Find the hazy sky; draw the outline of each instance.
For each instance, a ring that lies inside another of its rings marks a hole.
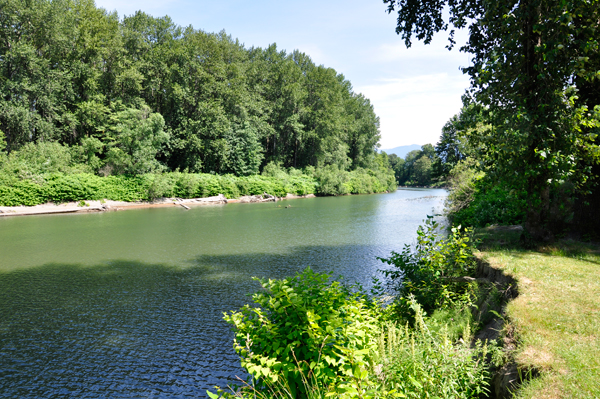
[[[228,1],[218,0],[134,0],[125,2],[113,0],[97,0],[96,5],[111,11],[116,10],[121,17],[140,10],[157,17],[169,15],[176,24],[212,32],[225,31],[248,47],[265,47],[272,43],[289,52],[297,49],[308,54],[315,63],[331,67],[351,81],[355,92],[362,93],[370,99],[381,122],[381,148],[391,148],[402,145],[436,143],[445,122],[461,108],[461,97],[468,85],[468,78],[459,70],[459,66],[468,66],[469,56],[456,50],[448,51],[444,47],[447,43],[446,35],[440,35],[428,46],[416,42],[409,50],[405,48],[403,40],[395,33],[396,16],[392,14],[388,15],[382,0],[309,0],[301,1],[277,0]],[[458,33],[458,45],[463,44],[465,36]]]

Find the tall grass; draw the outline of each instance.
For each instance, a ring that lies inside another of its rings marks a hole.
[[[469,345],[472,337],[469,324],[466,325],[461,338],[457,341],[452,340],[448,330],[449,326],[445,324],[437,331],[429,329],[419,304],[412,302],[415,312],[415,324],[413,329],[407,325],[400,327],[392,323],[387,323],[379,339],[379,359],[375,371],[382,392],[396,392],[405,398],[476,398],[488,391],[488,374],[484,360],[488,352],[487,344],[477,343],[474,348]]]

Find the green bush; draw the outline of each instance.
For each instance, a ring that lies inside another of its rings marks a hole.
[[[527,201],[516,193],[498,186],[492,184],[488,184],[484,181],[475,183],[475,191],[472,200],[468,206],[456,211],[450,215],[453,223],[477,227],[486,227],[492,225],[512,225],[521,224],[524,220],[527,207]]]
[[[334,167],[325,168],[314,177],[294,170],[289,174],[273,165],[275,177],[268,174],[245,176],[183,173],[179,172],[149,174],[133,176],[117,175],[102,177],[87,173],[77,173],[74,167],[62,167],[68,163],[68,153],[65,148],[57,144],[53,144],[55,160],[44,169],[43,162],[39,161],[38,166],[27,169],[14,167],[20,165],[22,154],[11,161],[7,161],[0,165],[0,206],[36,205],[50,201],[61,202],[99,199],[103,198],[119,201],[128,201],[151,200],[162,197],[172,197],[187,198],[208,197],[222,194],[231,199],[244,195],[257,195],[265,193],[281,197],[289,193],[299,195],[315,194],[326,195],[336,195],[348,193],[364,193],[383,192],[390,189],[387,175],[383,173],[360,169],[351,172],[341,171]],[[57,154],[61,154],[66,158],[60,158]]]
[[[166,173],[162,174],[156,174],[150,175],[150,182],[147,193],[147,198],[152,200],[153,199],[164,197],[171,197],[175,196],[177,182],[179,177],[177,173]]]
[[[0,175],[6,175],[13,176],[20,179],[35,179],[44,174],[51,173],[71,173],[92,172],[91,168],[86,165],[75,163],[72,157],[71,150],[68,146],[60,144],[56,142],[43,142],[33,143],[31,142],[26,144],[20,149],[9,154],[0,165]]]
[[[477,170],[476,161],[470,158],[459,163],[451,170],[449,178],[450,192],[446,202],[446,212],[453,224],[477,227],[484,227],[494,224],[507,225],[520,224],[524,219],[527,202],[522,195],[489,181],[484,173]]]
[[[252,298],[257,307],[246,305],[240,311],[232,312],[223,318],[234,327],[235,334],[234,349],[240,356],[242,365],[257,381],[255,387],[267,390],[278,384],[289,389],[292,397],[308,397],[307,386],[316,385],[327,390],[336,388],[344,391],[344,382],[351,380],[366,380],[371,361],[377,347],[378,327],[376,316],[360,296],[352,293],[338,282],[328,283],[329,275],[317,274],[308,269],[294,277],[280,280],[259,280],[264,290],[254,294]]]
[[[473,252],[472,229],[463,229],[454,226],[447,238],[441,238],[438,223],[429,215],[424,226],[419,226],[417,233],[417,240],[415,246],[406,245],[401,253],[393,252],[389,258],[378,258],[394,268],[382,271],[390,279],[390,285],[398,294],[395,304],[400,315],[410,319],[412,315],[409,304],[409,298],[414,297],[418,303],[422,305],[427,312],[462,301],[471,301],[471,284],[456,280],[457,277],[473,276],[476,270],[476,263]]]
[[[471,346],[470,312],[463,307],[437,312],[430,318],[426,318],[421,306],[411,294],[406,300],[414,315],[414,326],[399,328],[395,322],[386,320],[387,310],[364,296],[353,294],[336,282],[329,284],[327,275],[316,274],[309,269],[291,279],[275,280],[260,280],[264,291],[252,296],[258,307],[247,305],[239,311],[224,316],[235,328],[234,348],[241,358],[242,365],[254,378],[249,384],[231,393],[218,388],[217,393],[207,392],[214,399],[221,395],[228,398],[361,398],[365,399],[386,398],[476,398],[488,392],[489,378],[485,361],[489,352],[494,353],[497,349],[478,342]]]
[[[335,165],[327,165],[327,166],[320,168],[315,171],[315,177],[318,183],[317,192],[320,195],[328,196],[333,195],[343,195],[348,193],[348,187],[346,184],[349,178],[348,172],[341,170]]]

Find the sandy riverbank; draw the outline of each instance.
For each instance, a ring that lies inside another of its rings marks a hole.
[[[224,195],[220,194],[218,196],[203,198],[184,199],[178,198],[160,198],[153,201],[126,202],[122,201],[102,200],[92,200],[80,202],[70,202],[57,204],[53,203],[49,203],[32,206],[24,206],[10,207],[0,206],[0,217],[9,216],[18,216],[67,213],[79,213],[117,211],[131,209],[157,207],[171,207],[175,206],[189,209],[191,206],[212,205],[221,205],[231,203],[245,203],[274,202],[287,199],[304,198],[316,197],[314,194],[302,195],[303,196],[289,194],[285,197],[276,197],[265,194],[252,196],[245,196],[235,199],[227,199]]]

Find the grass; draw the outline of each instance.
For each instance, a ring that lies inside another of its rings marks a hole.
[[[540,375],[525,382],[515,394],[515,398],[600,398],[600,245],[571,241],[564,241],[534,250],[522,250],[517,245],[519,230],[490,228],[479,231],[479,236],[483,241],[483,255],[494,267],[502,269],[516,278],[519,289],[519,296],[509,303],[506,310],[509,322],[516,332],[518,341],[515,360],[520,370],[536,370]]]

